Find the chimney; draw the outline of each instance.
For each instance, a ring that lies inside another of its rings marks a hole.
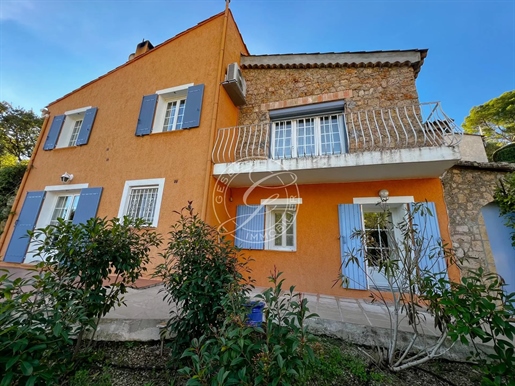
[[[146,40],[143,39],[143,41],[137,45],[135,53],[130,54],[128,60],[129,61],[149,51],[154,48],[150,41]]]

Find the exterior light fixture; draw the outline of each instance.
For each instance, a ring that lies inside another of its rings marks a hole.
[[[388,201],[389,195],[389,191],[385,189],[381,189],[378,193],[382,203],[384,203]]]
[[[73,174],[70,174],[66,172],[60,177],[62,183],[65,184],[66,184],[73,180],[74,177]]]
[[[42,117],[45,118],[49,116],[49,110],[46,108],[44,108],[40,110],[41,112]]]

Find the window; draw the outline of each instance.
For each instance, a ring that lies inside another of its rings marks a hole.
[[[26,233],[35,229],[57,224],[59,218],[75,224],[84,223],[91,218],[96,217],[103,189],[99,187],[88,188],[88,184],[72,184],[66,185],[47,186],[43,191],[31,191],[27,193],[13,231],[5,256],[3,261],[18,263],[30,263],[36,261],[38,257],[34,256],[36,244],[31,245],[31,240]]]
[[[204,88],[203,84],[196,85],[190,84],[184,85],[157,91],[155,94],[144,96],[142,102],[136,130],[136,136],[142,136],[154,133],[168,132],[197,127],[200,125],[200,118]]]
[[[310,105],[271,111],[269,116],[272,120],[272,136],[271,140],[272,150],[272,158],[279,159],[338,154],[346,153],[346,143],[343,114],[343,101]]]
[[[55,116],[50,127],[44,146],[44,150],[52,150],[55,148],[64,148],[84,145],[88,143],[91,132],[96,117],[97,109],[90,106],[65,112],[63,115]]]
[[[128,216],[134,218],[140,218],[148,222],[152,227],[157,227],[160,209],[164,186],[164,178],[160,179],[138,180],[126,181],[124,189],[118,217]]]
[[[50,223],[52,225],[58,225],[58,219],[62,219],[68,222],[72,221],[74,217],[78,202],[79,194],[75,194],[71,195],[57,196],[57,201],[53,211],[52,217]]]
[[[267,214],[269,227],[267,227],[268,245],[268,249],[285,250],[295,250],[295,208],[287,207],[267,207]]]
[[[236,246],[243,249],[263,249],[287,251],[296,251],[296,221],[298,204],[302,204],[302,199],[298,198],[284,199],[262,200],[260,205],[239,205],[237,208],[235,242]]]

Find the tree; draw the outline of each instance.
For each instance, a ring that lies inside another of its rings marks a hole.
[[[501,146],[510,143],[515,142],[515,90],[506,92],[497,98],[494,98],[483,104],[472,108],[469,115],[465,119],[462,125],[466,133],[473,133],[485,135],[487,142],[487,152],[491,153]]]
[[[30,157],[34,148],[43,122],[43,118],[39,117],[31,110],[26,110],[20,107],[15,108],[9,102],[0,102],[0,156],[7,154],[14,156],[19,162]]]

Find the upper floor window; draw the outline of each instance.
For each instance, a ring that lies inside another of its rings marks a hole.
[[[340,154],[345,153],[347,148],[343,114],[343,101],[332,102],[302,106],[272,111],[269,113],[272,120],[271,147],[271,154],[274,159]]]
[[[96,116],[98,108],[89,106],[65,112],[63,115],[59,115],[54,117],[47,136],[44,146],[44,150],[51,150],[55,148],[60,148],[84,145],[88,143],[91,132]]]
[[[136,130],[136,136],[142,136],[154,133],[166,132],[197,127],[200,125],[200,117],[203,97],[204,85],[185,84],[167,89],[156,91],[155,94],[144,96],[142,102]]]

